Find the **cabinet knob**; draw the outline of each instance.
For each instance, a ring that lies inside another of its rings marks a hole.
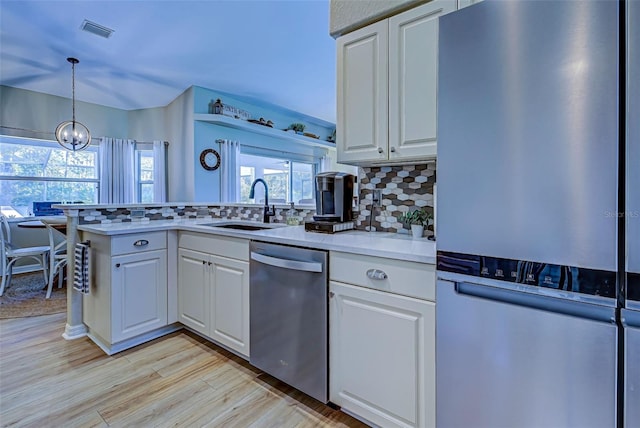
[[[332,298],[335,296],[335,293],[330,291],[329,293],[329,297]]]
[[[206,265],[207,262],[204,260],[202,262],[203,265]]]
[[[395,147],[391,147],[390,150],[390,152],[394,153],[396,151]]]
[[[212,262],[209,261],[208,264],[210,267],[212,264]]]
[[[366,273],[367,277],[373,280],[384,280],[388,278],[387,274],[384,271],[376,269],[368,269]]]
[[[116,263],[115,267],[118,268],[120,268],[121,264],[120,263]]]
[[[378,149],[378,153],[382,154],[384,151],[380,146]]]

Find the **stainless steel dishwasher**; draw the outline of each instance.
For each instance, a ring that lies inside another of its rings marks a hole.
[[[251,364],[325,404],[328,400],[328,295],[327,252],[252,241],[250,245],[250,341],[251,345],[250,360]]]

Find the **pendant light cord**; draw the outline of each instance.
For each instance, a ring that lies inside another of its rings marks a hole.
[[[75,77],[75,62],[71,60],[72,66],[72,117],[73,127],[75,130]]]

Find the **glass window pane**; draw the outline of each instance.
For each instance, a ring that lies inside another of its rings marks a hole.
[[[33,181],[16,181],[0,180],[0,203],[3,207],[8,206],[12,208],[23,216],[27,216],[31,214],[33,205],[32,201],[45,201],[44,197],[45,193],[45,183]]]
[[[24,216],[32,215],[33,205],[34,201],[80,202],[93,204],[97,203],[97,188],[96,183],[90,182],[61,182],[26,180],[0,180],[0,205],[5,206],[9,206]]]
[[[150,150],[139,150],[139,163],[140,177],[140,181],[153,181],[154,165],[153,152]]]
[[[240,166],[240,173],[241,174],[240,181],[240,202],[245,203],[250,203],[251,201],[249,198],[250,188],[255,176],[255,168],[247,166]]]
[[[251,183],[257,178],[263,178],[269,187],[269,203],[282,203],[289,202],[300,203],[313,204],[315,193],[313,177],[314,165],[310,163],[297,162],[284,158],[275,158],[241,154],[240,158],[241,182],[241,189],[240,202],[250,202],[261,203],[264,199],[263,185],[256,186],[255,201],[248,199]]]
[[[88,150],[74,153],[61,148],[60,149],[45,147],[14,144],[0,143],[0,175],[16,176],[45,177],[66,178],[64,177],[97,179],[97,150]]]
[[[153,202],[154,196],[154,188],[153,183],[145,183],[140,186],[141,190],[140,201],[142,203]]]
[[[305,201],[302,203],[314,203],[315,195],[313,172],[313,165],[304,163],[294,162],[292,168],[293,172],[292,189],[292,201],[299,204],[301,200]]]
[[[154,178],[154,163],[153,150],[148,150],[136,149],[136,156],[137,180],[137,190],[138,188],[137,202],[141,203],[146,202],[153,202],[154,196],[154,186],[153,182]]]
[[[24,180],[9,180],[0,178],[0,204],[4,207],[12,207],[22,215],[31,215],[34,201],[51,201],[97,203],[98,162],[98,148],[90,147],[80,152],[72,152],[62,148],[54,142],[49,141],[25,139],[14,137],[3,137],[0,147],[0,177],[15,176],[29,178]],[[65,181],[70,178],[74,181]]]

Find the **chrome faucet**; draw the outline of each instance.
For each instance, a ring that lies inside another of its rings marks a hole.
[[[263,213],[263,223],[270,223],[270,217],[275,216],[275,206],[273,206],[271,210],[269,207],[268,196],[268,188],[266,182],[261,178],[259,178],[254,180],[251,186],[249,197],[251,199],[255,199],[255,185],[259,182],[263,184],[265,188],[265,203]]]

